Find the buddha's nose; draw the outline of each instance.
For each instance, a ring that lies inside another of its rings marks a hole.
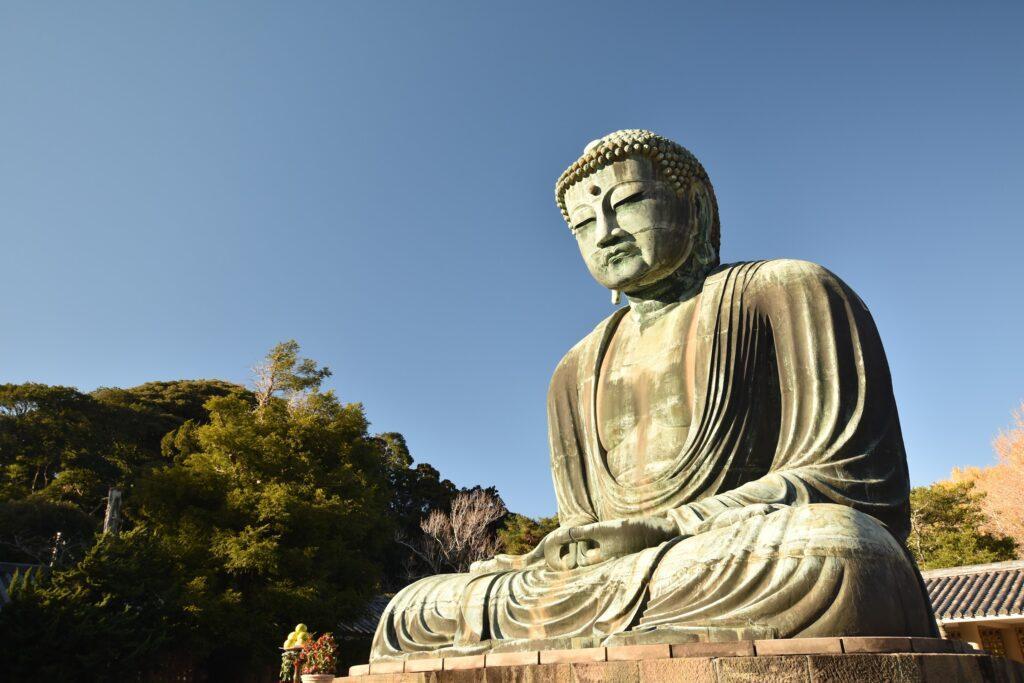
[[[614,243],[621,236],[622,232],[617,223],[615,218],[614,213],[600,212],[596,218],[597,223],[596,227],[597,233],[597,246],[604,247]]]

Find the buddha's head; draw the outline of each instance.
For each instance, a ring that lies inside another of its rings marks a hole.
[[[562,174],[556,185],[556,200],[575,238],[590,273],[602,286],[629,294],[647,290],[669,278],[703,273],[718,264],[719,236],[718,208],[712,186],[704,169],[690,152],[678,144],[645,130],[621,130],[590,143],[581,157]]]

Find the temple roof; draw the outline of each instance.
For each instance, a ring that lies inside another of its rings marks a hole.
[[[1024,561],[1003,562],[930,570],[922,573],[937,619],[944,622],[962,620],[970,621],[988,618],[1024,617]]]
[[[338,624],[334,635],[340,639],[367,638],[372,637],[384,611],[393,596],[392,594],[374,596],[359,615]]]

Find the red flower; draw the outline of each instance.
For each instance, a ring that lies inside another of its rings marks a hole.
[[[305,674],[316,674],[321,673],[334,674],[337,667],[336,653],[337,647],[331,633],[325,633],[317,639],[306,643],[299,655],[299,662],[301,662],[301,672]]]

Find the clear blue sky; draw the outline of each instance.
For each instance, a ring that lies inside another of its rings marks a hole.
[[[821,262],[856,288],[875,315],[888,352],[915,485],[945,477],[952,466],[989,462],[991,439],[1024,397],[1024,281],[1024,3],[819,3],[457,3],[313,2],[5,3],[0,9],[0,381],[129,386],[156,379],[216,377],[245,382],[248,367],[277,341],[295,337],[308,354],[335,369],[330,385],[346,400],[363,402],[376,431],[403,431],[414,453],[460,484],[496,484],[513,510],[546,515],[556,510],[548,470],[544,401],[549,375],[562,354],[611,310],[606,292],[590,280],[552,200],[553,181],[589,140],[618,128],[644,126],[677,140],[698,154],[712,177],[721,205],[724,261],[787,257]]]

